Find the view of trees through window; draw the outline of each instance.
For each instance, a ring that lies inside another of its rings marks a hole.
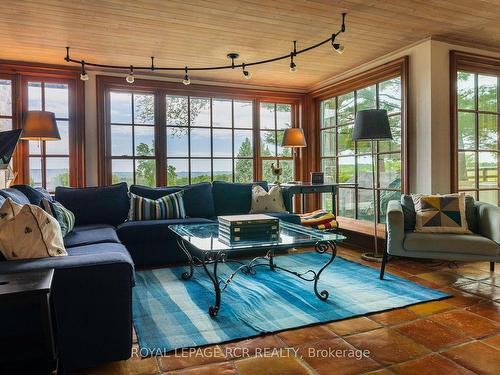
[[[190,96],[166,95],[161,98],[165,101],[165,125],[159,129],[164,135],[165,143],[161,152],[165,154],[166,160],[161,164],[165,166],[166,184],[171,185],[182,185],[217,180],[221,181],[250,182],[255,180],[255,163],[259,158],[254,151],[254,101]],[[155,142],[155,113],[155,93],[110,91],[109,122],[110,146],[108,153],[111,160],[112,179],[113,183],[122,181],[150,186],[157,186],[158,147]],[[284,129],[292,125],[292,106],[288,104],[260,103],[260,152],[263,179],[273,182],[274,178],[271,173],[271,163],[279,159],[283,170],[283,181],[293,179],[293,159],[289,150],[280,147]]]
[[[379,218],[380,222],[385,222],[385,212],[388,201],[392,199],[399,199],[402,191],[402,163],[401,88],[401,80],[399,76],[382,82],[321,101],[320,109],[321,168],[325,175],[325,181],[333,183],[348,183],[357,184],[357,187],[340,188],[338,194],[337,215],[363,220],[374,220],[375,211],[373,201],[371,142],[367,141],[353,142],[352,137],[356,112],[360,110],[378,108],[387,110],[393,138],[391,141],[377,141],[375,145],[376,186],[379,204]],[[332,209],[331,196],[328,194],[323,196],[323,208]]]
[[[12,115],[13,117],[12,108],[12,81],[8,79],[0,79],[0,131],[6,131],[12,129]]]
[[[500,143],[499,132],[500,120],[499,98],[500,76],[479,74],[460,71],[457,74],[457,114],[458,124],[457,128],[458,162],[458,189],[472,195],[476,199],[496,205],[499,204],[500,187],[499,182],[499,157]]]

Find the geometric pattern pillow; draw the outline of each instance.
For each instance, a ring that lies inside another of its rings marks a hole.
[[[73,230],[75,223],[75,215],[71,211],[64,207],[61,203],[54,201],[50,201],[44,198],[41,201],[41,206],[43,209],[57,220],[60,226],[63,238],[69,233]]]
[[[128,219],[130,221],[150,220],[173,219],[184,219],[186,216],[183,199],[184,190],[164,196],[157,199],[149,199],[130,193],[130,209]]]
[[[465,212],[465,193],[458,194],[438,195],[416,195],[412,197],[414,202],[416,214],[416,224],[415,229],[417,232],[438,233],[451,233],[462,234],[471,233],[468,228]]]

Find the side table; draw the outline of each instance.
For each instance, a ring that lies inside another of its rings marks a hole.
[[[0,274],[0,303],[2,307],[0,315],[3,327],[0,333],[0,373],[17,373],[46,374],[57,373],[58,362],[57,358],[50,298],[54,269],[6,274]]]

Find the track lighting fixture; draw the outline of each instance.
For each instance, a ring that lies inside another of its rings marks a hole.
[[[230,65],[221,65],[191,68],[192,71],[204,71],[234,69],[242,67],[244,78],[249,79],[251,74],[245,67],[267,64],[283,60],[290,58],[290,71],[294,72],[298,69],[293,59],[298,55],[312,50],[330,42],[336,52],[340,54],[344,53],[344,45],[335,42],[336,37],[340,34],[346,32],[346,27],[345,23],[346,13],[343,12],[341,28],[335,33],[331,34],[331,37],[303,49],[297,50],[297,42],[294,41],[293,51],[288,54],[249,63],[236,64],[235,60],[240,56],[236,53],[229,53],[227,56],[231,61]],[[123,70],[128,68],[127,66],[117,65],[110,65],[94,63],[86,63],[82,60],[72,59],[69,51],[70,47],[66,47],[66,55],[64,60],[69,63],[77,63],[82,65],[82,71],[80,77],[84,81],[90,79],[85,71],[85,65],[98,68]],[[156,67],[154,64],[154,57],[151,57],[151,66],[136,66],[135,70],[160,71],[174,71],[179,72],[185,70],[185,75],[182,82],[186,85],[190,85],[190,79],[188,73],[188,67]],[[125,80],[130,83],[134,82],[134,68],[131,64],[130,71]]]
[[[245,63],[242,63],[242,69],[245,80],[246,78],[247,80],[251,78],[251,73],[245,69]]]
[[[80,79],[83,81],[88,81],[89,79],[89,77],[85,70],[85,62],[82,60],[81,64],[82,70],[81,69]]]
[[[343,54],[345,48],[344,45],[337,43],[333,43],[332,45],[335,51],[340,54]]]
[[[130,68],[130,72],[126,77],[126,81],[131,84],[134,83],[135,79],[133,70],[133,66],[131,64]]]
[[[183,81],[182,81],[184,85],[190,85],[190,79],[188,75],[188,68],[186,65],[185,70],[185,75]]]

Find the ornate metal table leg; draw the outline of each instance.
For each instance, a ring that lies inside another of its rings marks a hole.
[[[218,279],[217,272],[218,262],[220,261],[224,262],[225,258],[225,252],[221,251],[215,254],[209,253],[204,253],[202,257],[202,265],[206,273],[212,281],[214,287],[215,293],[215,303],[213,306],[209,306],[209,313],[211,317],[215,317],[220,309],[221,299],[221,293],[220,284]],[[207,265],[211,262],[213,262],[213,276],[209,271]]]
[[[269,265],[271,270],[274,271],[275,271],[276,267],[275,268],[274,257],[274,250],[269,250],[267,255],[269,258]]]
[[[324,269],[326,269],[333,261],[336,256],[336,246],[335,242],[318,242],[315,246],[315,251],[322,254],[326,252],[331,248],[331,256],[329,260],[316,274],[314,278],[314,291],[318,298],[319,298],[323,301],[327,299],[329,295],[328,291],[324,290],[318,292],[317,284],[320,276]]]
[[[179,247],[181,248],[187,257],[189,261],[189,268],[190,266],[189,272],[184,272],[181,276],[183,280],[187,280],[191,278],[193,274],[194,270],[194,261],[192,256],[186,247],[185,242],[184,244],[183,240],[178,240],[177,242]]]

